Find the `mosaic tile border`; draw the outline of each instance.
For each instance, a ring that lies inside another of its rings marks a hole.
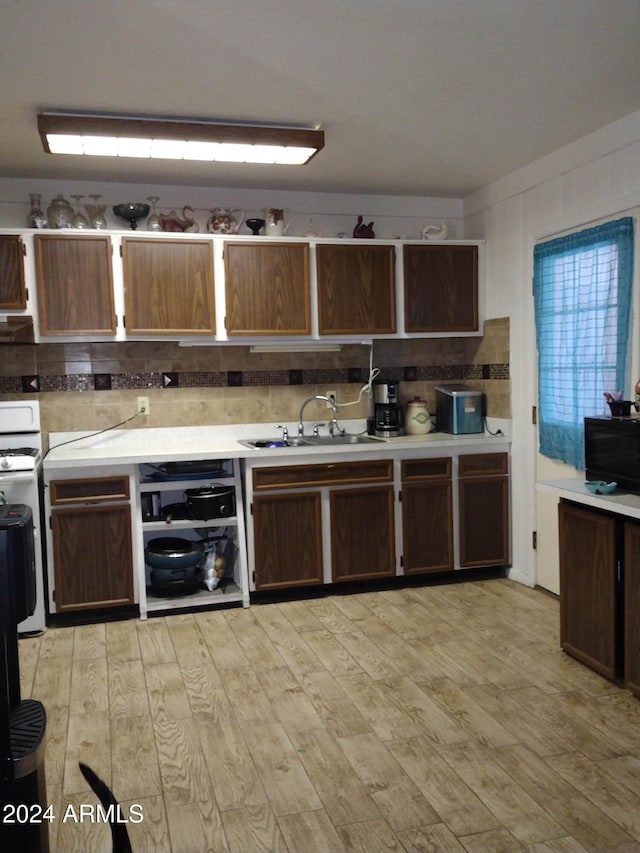
[[[273,386],[362,383],[366,380],[366,370],[359,367],[349,368],[299,369],[288,370],[187,372],[159,371],[137,373],[34,375],[11,377],[0,377],[0,393],[69,392],[136,390],[184,388],[266,387]],[[509,364],[461,364],[457,365],[406,366],[382,368],[377,381],[395,382],[420,381],[508,380],[510,376]]]

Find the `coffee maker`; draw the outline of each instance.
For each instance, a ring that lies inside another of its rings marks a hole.
[[[374,429],[374,434],[379,437],[393,437],[403,434],[404,428],[404,420],[403,411],[399,401],[399,385],[395,381],[385,383],[375,383],[373,387],[374,409],[373,417]]]

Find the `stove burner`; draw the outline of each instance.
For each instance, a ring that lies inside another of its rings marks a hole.
[[[24,447],[26,448],[0,448],[0,456],[27,456],[36,457],[39,452],[36,448]]]

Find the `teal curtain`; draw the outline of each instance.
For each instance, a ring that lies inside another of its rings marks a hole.
[[[538,413],[540,453],[584,470],[584,416],[608,414],[604,397],[605,392],[622,391],[626,397],[633,274],[634,235],[632,217],[627,217],[539,244],[534,248],[534,294],[539,386]]]

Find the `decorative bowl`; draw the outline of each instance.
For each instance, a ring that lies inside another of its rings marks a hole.
[[[610,482],[606,481],[592,480],[594,481],[586,481],[585,484],[588,489],[592,494],[601,495],[611,494],[617,487],[617,482],[611,481]]]
[[[150,211],[150,205],[143,203],[122,203],[114,206],[113,211],[115,215],[129,222],[130,226],[134,231],[137,227],[137,221],[147,217]]]

